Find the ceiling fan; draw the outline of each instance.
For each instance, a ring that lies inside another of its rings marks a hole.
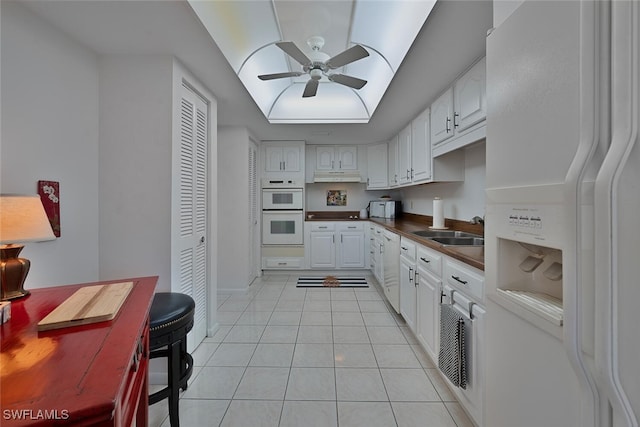
[[[312,51],[309,57],[298,48],[294,43],[289,41],[277,42],[276,45],[303,66],[303,72],[296,71],[262,75],[257,76],[262,80],[268,80],[300,76],[305,74],[309,74],[311,78],[306,84],[302,97],[312,97],[316,95],[319,81],[324,74],[331,81],[337,83],[356,89],[361,89],[368,81],[339,73],[329,74],[330,71],[369,56],[369,52],[360,45],[356,45],[332,57],[321,51],[324,44],[324,38],[317,36],[313,36],[308,39],[307,43],[311,47]]]

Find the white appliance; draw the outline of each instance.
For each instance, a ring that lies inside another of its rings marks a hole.
[[[487,37],[487,88],[488,104],[486,150],[487,207],[485,237],[485,266],[487,301],[486,415],[479,425],[531,427],[548,426],[612,427],[640,425],[640,371],[636,362],[640,349],[639,311],[640,233],[637,217],[640,207],[640,149],[638,140],[640,55],[640,3],[636,1],[524,1]],[[510,2],[495,2],[497,9]]]
[[[385,200],[374,200],[369,203],[369,216],[373,218],[375,217],[382,218],[393,219],[400,215],[401,211],[401,201]]]
[[[295,185],[290,181],[271,181],[267,184],[277,188],[263,188],[262,193],[262,245],[303,245],[304,223],[304,214],[303,207],[304,205],[303,188],[289,188],[288,185]]]
[[[302,211],[291,211],[285,210],[279,211],[275,210],[273,211],[263,211],[262,216],[263,220],[262,227],[262,241],[263,245],[303,245],[304,221],[304,215]]]
[[[303,194],[303,188],[290,188],[272,189],[262,189],[262,205],[263,211],[268,210],[302,210],[304,205]]]

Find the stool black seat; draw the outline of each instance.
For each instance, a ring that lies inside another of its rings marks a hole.
[[[150,310],[150,331],[149,342],[150,354],[149,358],[166,357],[168,361],[168,386],[150,395],[149,400],[150,405],[169,397],[169,408],[170,426],[179,427],[179,389],[187,390],[187,380],[191,377],[193,366],[193,358],[187,351],[187,333],[192,329],[194,322],[195,301],[189,296],[181,293],[155,293]]]

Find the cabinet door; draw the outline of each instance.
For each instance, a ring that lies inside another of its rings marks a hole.
[[[283,170],[284,166],[283,161],[283,151],[282,147],[276,146],[267,146],[265,149],[265,170],[268,172],[278,172]]]
[[[399,184],[405,184],[411,182],[411,125],[407,125],[398,135],[398,178]]]
[[[335,268],[335,236],[334,232],[312,232],[310,235],[310,260],[311,268]]]
[[[438,360],[439,344],[439,313],[440,291],[441,282],[421,268],[418,272],[417,302],[417,338],[425,349],[434,360]]]
[[[396,186],[399,184],[398,169],[399,171],[398,160],[399,159],[398,152],[398,137],[397,135],[389,141],[388,146],[388,182],[390,187]]]
[[[486,61],[484,58],[477,63],[455,83],[454,90],[454,128],[456,132],[460,132],[481,121],[486,118]]]
[[[387,143],[372,145],[367,147],[367,171],[368,175],[367,182],[367,189],[388,188],[387,162]]]
[[[416,183],[430,180],[432,178],[431,163],[432,158],[430,140],[430,110],[426,109],[412,121],[412,128],[411,141],[412,147],[411,151],[412,169],[412,182]]]
[[[415,274],[415,265],[411,264],[401,257],[400,266],[400,314],[402,315],[410,329],[415,333],[416,331],[416,297]]]
[[[449,88],[446,92],[441,95],[437,100],[432,103],[431,108],[431,143],[435,145],[452,136],[453,136],[453,123],[452,121],[454,112],[453,107],[453,89]]]
[[[358,232],[340,232],[340,250],[339,259],[337,260],[338,268],[365,268],[364,245],[364,232],[360,231]]]
[[[345,170],[357,170],[357,146],[338,146],[335,150],[337,160],[334,164],[334,169]]]
[[[322,147],[324,146],[317,146],[316,149],[316,170],[334,170],[334,147],[332,146]]]
[[[299,172],[301,168],[300,167],[301,148],[296,146],[297,147],[282,147],[283,170],[289,172]]]

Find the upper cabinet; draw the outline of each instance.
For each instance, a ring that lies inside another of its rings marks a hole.
[[[486,61],[484,57],[475,64],[438,98],[431,104],[431,140],[434,157],[444,154],[485,138],[486,134],[485,126],[486,112]]]
[[[388,183],[389,187],[395,187],[399,185],[399,178],[398,173],[399,169],[398,160],[398,137],[397,135],[388,142]]]
[[[429,109],[426,109],[411,122],[411,155],[412,161],[411,178],[411,182],[418,183],[429,181],[432,177],[430,130],[430,120]]]
[[[264,148],[264,177],[268,179],[273,178],[282,179],[280,178],[295,179],[302,182],[304,178],[304,141],[263,141],[262,144]]]
[[[367,146],[367,167],[368,171],[367,180],[367,189],[377,189],[388,188],[389,184],[388,177],[388,143],[381,143]]]
[[[316,170],[321,171],[344,170],[357,170],[357,146],[316,146]]]

